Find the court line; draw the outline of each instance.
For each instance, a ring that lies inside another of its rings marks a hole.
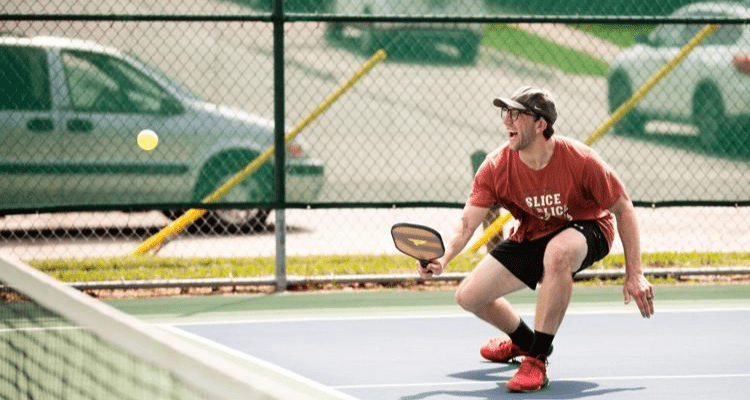
[[[408,314],[408,311],[403,311],[399,310],[398,315],[391,315],[385,314],[381,315],[359,316],[346,315],[344,316],[322,316],[318,317],[312,316],[287,317],[251,319],[225,320],[218,320],[214,321],[210,320],[182,322],[176,322],[172,323],[168,322],[157,323],[157,325],[182,326],[208,325],[247,324],[284,323],[311,322],[346,321],[357,321],[380,320],[422,319],[445,318],[466,318],[471,317],[476,318],[475,315],[458,313],[454,314],[426,314],[420,315]]]
[[[477,318],[473,314],[460,310],[450,311],[446,313],[427,314],[419,314],[425,310],[414,309],[406,310],[365,309],[358,309],[357,313],[375,313],[379,310],[385,314],[365,315],[348,315],[298,316],[262,317],[250,319],[245,318],[234,320],[213,320],[158,322],[154,325],[175,326],[250,324],[283,323],[314,322],[361,321],[384,320],[461,318]],[[750,307],[744,306],[730,307],[704,308],[683,308],[657,309],[655,315],[670,313],[736,312],[750,312]],[[590,309],[574,310],[568,310],[565,315],[617,315],[628,314],[639,315],[638,311],[632,303],[617,310]],[[533,311],[525,310],[518,310],[522,316],[534,316]]]
[[[739,374],[719,374],[697,375],[665,375],[643,376],[621,376],[599,377],[575,377],[551,379],[551,382],[578,381],[614,381],[637,380],[666,380],[689,379],[717,379],[740,378],[750,378],[750,373],[741,373]],[[351,389],[367,389],[420,387],[449,386],[458,386],[479,385],[489,383],[496,384],[506,382],[506,380],[499,379],[496,381],[482,381],[448,382],[417,383],[399,384],[375,384],[353,385],[339,385],[331,386],[331,388],[340,390]]]
[[[341,400],[357,400],[357,399],[334,388],[313,380],[270,362],[253,356],[225,345],[198,335],[185,331],[173,326],[164,325],[160,328],[174,335],[199,344],[211,350],[225,354],[239,361],[245,362],[241,366],[251,369],[273,380],[282,384],[293,385],[299,385],[307,388],[299,390],[313,391],[320,399]]]

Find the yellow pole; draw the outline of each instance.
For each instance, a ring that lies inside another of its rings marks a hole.
[[[652,76],[632,95],[628,101],[623,104],[601,125],[584,141],[587,145],[591,145],[604,135],[607,131],[638,103],[658,82],[672,70],[703,40],[718,29],[719,25],[715,24],[708,24],[691,39],[680,51],[675,57],[663,66]],[[509,213],[499,217],[488,226],[484,233],[470,248],[470,252],[476,252],[493,237],[502,230],[503,226],[510,220],[511,216]]]
[[[333,92],[306,117],[289,131],[285,137],[287,143],[292,140],[307,126],[330,107],[340,96],[346,92],[378,63],[384,60],[388,56],[383,49],[379,50],[348,79]],[[186,227],[206,213],[207,209],[190,209],[161,230],[147,239],[132,252],[133,255],[141,255],[157,247],[169,237],[180,232]],[[234,175],[212,193],[203,199],[201,203],[213,203],[219,200],[241,182],[262,166],[274,153],[273,145],[265,151],[240,171]]]

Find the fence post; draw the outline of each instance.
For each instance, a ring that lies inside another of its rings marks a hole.
[[[285,112],[284,103],[285,99],[284,76],[284,33],[283,0],[273,0],[273,12],[272,16],[273,28],[274,68],[274,94],[275,110],[274,114],[275,134],[275,172],[276,206],[275,210],[276,220],[275,230],[276,242],[275,274],[276,282],[276,292],[286,291],[287,285],[285,237],[285,214],[284,210],[285,204],[285,152],[286,148],[284,126],[285,128]]]

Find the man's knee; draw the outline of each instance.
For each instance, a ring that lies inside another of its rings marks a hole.
[[[566,241],[551,242],[547,247],[544,258],[544,272],[545,276],[556,275],[560,276],[565,275],[570,275],[578,270],[585,257],[587,249],[584,238],[583,244],[579,244],[574,242]]]
[[[586,237],[580,232],[571,228],[563,231],[553,239],[549,243],[544,253],[544,272],[545,276],[552,275],[567,274],[571,274],[579,269],[588,251],[588,245],[586,242]]]
[[[467,311],[474,313],[479,311],[498,296],[491,288],[497,285],[493,278],[484,273],[484,269],[480,266],[461,282],[454,295],[456,303],[462,308]]]
[[[478,310],[479,306],[475,295],[472,291],[468,286],[467,281],[470,278],[466,278],[459,286],[455,293],[454,297],[456,302],[459,306],[465,310],[473,313]]]
[[[527,286],[516,277],[496,260],[489,255],[481,261],[470,275],[462,281],[455,293],[455,300],[458,305],[469,312],[476,313],[497,299]]]

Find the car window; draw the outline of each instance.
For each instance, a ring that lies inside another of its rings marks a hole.
[[[721,26],[713,33],[707,36],[698,46],[724,45],[730,45],[735,43],[739,37],[741,32],[738,26],[731,25],[727,26]],[[702,30],[706,26],[703,24],[691,24],[686,26],[682,33],[682,37],[680,42],[685,45]]]
[[[701,24],[691,24],[685,26],[685,29],[681,32],[680,45],[683,46],[686,44],[694,37],[703,29],[705,25]],[[701,45],[705,45],[707,40],[708,40],[716,33],[710,35],[705,39],[701,43]]]
[[[164,99],[169,97],[168,93],[151,79],[121,59],[97,53],[74,51],[67,51],[62,53],[62,59],[72,102],[74,109],[82,111],[129,113],[161,113]]]
[[[662,25],[658,27],[649,35],[649,42],[656,47],[683,47],[705,27],[705,24],[675,24],[673,25]],[[742,25],[722,25],[715,32],[704,39],[699,46],[730,45],[735,44],[741,36],[742,32]],[[706,17],[716,17],[714,14]]]
[[[742,25],[721,25],[713,34],[708,36],[702,44],[702,46],[719,45],[727,46],[736,44],[742,34]]]
[[[685,25],[679,25],[665,24],[657,27],[649,36],[649,42],[656,47],[680,47],[685,43],[682,43],[683,33],[685,29]]]
[[[46,53],[43,49],[18,46],[0,46],[0,79],[3,83],[0,89],[0,110],[50,110],[52,106],[48,67]]]
[[[734,45],[739,39],[742,32],[742,25],[734,24],[723,24],[713,33],[705,38],[700,44],[700,46],[727,45]],[[685,45],[690,40],[701,30],[705,27],[705,24],[691,24],[686,26],[682,34],[683,36],[681,40]],[[731,18],[734,16],[723,13],[713,12],[701,12],[691,16],[698,17],[715,19],[720,18]]]

